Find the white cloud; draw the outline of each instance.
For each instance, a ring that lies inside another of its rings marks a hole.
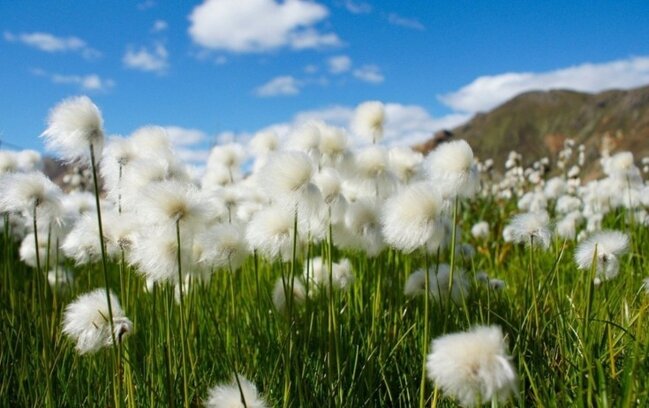
[[[164,20],[156,20],[153,25],[151,31],[151,32],[156,33],[165,31],[168,27],[168,23]]]
[[[513,72],[490,76],[482,76],[456,91],[445,94],[438,97],[441,102],[457,111],[466,112],[486,111],[491,109],[520,93],[533,90],[568,89],[585,92],[597,92],[609,89],[628,89],[649,83],[649,57],[637,57],[598,64],[588,63],[561,69],[539,73],[527,72]]]
[[[290,0],[279,2],[272,0],[206,0],[201,4],[195,7],[189,16],[190,22],[189,33],[193,41],[204,47],[215,50],[223,50],[241,53],[257,53],[287,47],[294,49],[317,48],[340,45],[340,40],[335,33],[321,33],[314,26],[329,16],[328,8],[313,1]]]
[[[137,50],[129,48],[123,57],[122,61],[127,68],[148,72],[164,73],[168,67],[168,52],[162,43],[157,43],[152,49],[142,47]]]
[[[156,1],[154,0],[147,0],[140,2],[137,6],[138,10],[143,11],[150,9],[156,6]]]
[[[262,85],[255,90],[255,94],[260,97],[268,97],[284,95],[295,95],[299,93],[301,84],[298,80],[291,76],[279,76]]]
[[[101,56],[100,52],[88,46],[86,42],[80,38],[72,36],[68,37],[58,37],[49,33],[39,32],[15,34],[5,31],[3,34],[5,41],[14,43],[17,42],[37,49],[49,53],[61,53],[72,52],[79,53],[83,58],[92,59]]]
[[[208,137],[204,131],[198,129],[186,128],[178,126],[164,126],[163,128],[165,129],[172,143],[176,146],[185,146],[198,144],[206,141]]]
[[[328,59],[327,62],[329,68],[329,72],[333,74],[340,74],[346,72],[350,70],[352,65],[352,61],[350,57],[346,55],[338,55],[340,56],[335,56]]]
[[[66,84],[77,85],[82,91],[107,91],[115,86],[115,80],[102,78],[98,74],[78,75],[66,75],[55,73],[50,73],[41,69],[32,69],[31,72],[34,75],[48,78],[52,83],[59,84]]]
[[[370,4],[363,1],[344,0],[343,5],[350,13],[355,14],[366,14],[372,12],[372,7]]]
[[[380,83],[384,81],[384,77],[379,67],[375,65],[365,65],[353,71],[353,76],[362,81],[376,84]]]
[[[416,30],[421,31],[425,31],[425,26],[421,22],[416,19],[403,17],[395,13],[389,13],[387,17],[389,23],[393,25]]]
[[[313,64],[310,64],[304,67],[304,72],[308,74],[313,74],[319,71],[319,67]]]

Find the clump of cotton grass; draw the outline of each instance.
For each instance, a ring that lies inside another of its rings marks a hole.
[[[462,269],[456,267],[453,274],[453,283],[452,288],[449,283],[450,277],[450,265],[446,264],[438,264],[440,265],[430,267],[428,271],[429,287],[429,296],[438,302],[446,302],[449,298],[455,303],[461,305],[468,294],[470,289],[470,283]],[[419,269],[410,275],[404,287],[404,294],[408,297],[416,297],[426,294],[426,273],[424,269]]]
[[[12,173],[18,171],[19,167],[18,163],[17,156],[14,152],[10,151],[0,150],[0,175],[8,173]]]
[[[33,268],[37,268],[39,262],[44,262],[48,257],[51,258],[55,255],[55,250],[54,246],[48,244],[47,239],[39,239],[38,242],[38,258],[37,258],[35,237],[33,232],[26,235],[22,241],[19,250],[19,257],[24,263]],[[40,237],[47,236],[47,232],[41,230],[38,234]],[[49,246],[49,252],[47,251]]]
[[[256,133],[249,143],[249,146],[252,153],[258,156],[265,156],[277,150],[279,146],[279,140],[277,135],[275,131],[269,130],[265,130]]]
[[[44,175],[39,172],[31,172],[29,173],[14,173],[5,175],[0,178],[0,212],[9,212],[22,213],[27,217],[40,217],[50,222],[55,221],[60,217],[62,211],[61,204],[61,198],[62,194],[60,188]]]
[[[385,244],[381,230],[380,216],[381,212],[380,204],[376,200],[368,199],[361,199],[349,204],[344,219],[344,224],[334,229],[334,240],[339,247],[346,248],[350,248],[363,250],[368,257],[373,257],[379,254],[385,246]]]
[[[352,121],[352,130],[357,134],[368,139],[374,143],[376,143],[382,140],[384,131],[385,115],[385,106],[379,101],[369,101],[362,103],[356,107]]]
[[[235,374],[235,376],[230,383],[224,384],[219,384],[210,389],[205,404],[205,408],[265,408],[269,406],[260,395],[255,385],[243,376],[239,374]]]
[[[356,186],[353,188],[360,188],[362,195],[369,197],[373,196],[382,198],[386,197],[392,193],[396,186],[396,178],[389,169],[388,162],[387,151],[382,146],[374,145],[362,149],[354,156],[354,172],[353,176]]]
[[[312,177],[314,169],[312,160],[305,153],[294,151],[277,152],[270,157],[267,163],[260,171],[258,178],[258,183],[262,190],[273,200],[286,203],[288,205],[295,206],[299,201],[301,197],[301,193],[306,189]]]
[[[273,303],[276,309],[280,312],[284,312],[288,310],[289,304],[294,305],[302,304],[306,298],[306,289],[300,278],[294,276],[292,277],[282,277],[278,278],[274,285],[272,297]]]
[[[116,296],[110,291],[110,302],[112,310],[112,325],[109,321],[109,309],[105,289],[101,288],[79,296],[75,301],[66,306],[63,318],[63,333],[76,342],[76,349],[80,354],[93,353],[104,347],[113,346],[113,340],[120,343],[133,331],[133,324],[125,315]]]
[[[517,375],[513,366],[507,350],[507,346],[500,327],[496,326],[476,326],[469,331],[445,335],[432,341],[430,354],[428,355],[427,370],[428,378],[448,396],[458,400],[461,405],[466,407],[479,406],[486,403],[495,402],[503,403],[517,392]]]
[[[348,142],[347,141],[347,135],[343,129],[322,124],[320,127],[320,134],[319,149],[321,156],[320,164],[323,165],[336,166],[342,159],[347,149]]]
[[[472,226],[471,230],[471,234],[474,238],[479,239],[486,239],[489,235],[489,224],[485,221],[480,221]]]
[[[443,205],[441,196],[433,186],[423,181],[406,187],[389,198],[384,205],[381,219],[384,238],[387,244],[406,253],[410,253],[423,246],[434,237],[438,235],[435,230],[443,228],[438,221]]]
[[[290,260],[292,254],[292,250],[294,229],[294,212],[289,209],[278,205],[270,206],[255,213],[249,223],[246,230],[246,239],[251,249],[256,250],[263,256],[270,260],[280,257],[284,261]]]
[[[127,255],[127,259],[130,265],[137,267],[136,271],[153,282],[176,282],[178,279],[178,243],[175,228],[168,226],[166,227],[151,227],[141,230],[133,237],[132,248]],[[192,246],[190,239],[181,240],[181,269],[186,274],[191,263]]]
[[[74,277],[72,273],[67,269],[61,266],[58,266],[48,272],[47,278],[49,285],[53,288],[60,290],[65,289],[73,283]]]
[[[141,191],[140,202],[138,213],[143,219],[153,224],[164,225],[172,225],[178,223],[184,229],[193,230],[203,225],[205,221],[206,211],[206,206],[202,201],[197,189],[191,184],[174,180],[169,180],[156,183],[152,183],[147,186]]]
[[[472,150],[468,143],[463,140],[457,140],[440,144],[426,159],[425,167],[429,180],[443,191],[443,195],[450,198],[459,197],[463,197],[468,198],[473,197],[480,187],[478,174]]]
[[[197,238],[203,248],[202,253],[198,261],[216,268],[230,269],[233,271],[237,270],[244,262],[249,254],[248,244],[245,238],[245,226],[238,223],[221,224],[212,228]]]
[[[393,173],[396,175],[400,182],[407,184],[419,177],[422,170],[423,156],[420,152],[415,151],[408,147],[393,147],[388,152],[388,158],[389,166]]]
[[[596,233],[585,239],[578,244],[574,255],[577,266],[581,269],[588,269],[593,267],[593,260],[596,260],[596,279],[599,281],[609,280],[617,276],[619,271],[619,262],[618,258],[627,251],[629,243],[629,236],[619,231],[604,230]]]
[[[77,220],[72,229],[66,236],[62,242],[61,247],[64,254],[75,261],[76,265],[82,265],[100,261],[102,254],[99,237],[99,232],[95,214],[87,214]],[[107,249],[108,253],[112,252],[108,247]]]
[[[89,162],[91,148],[96,156],[102,151],[104,134],[102,129],[103,121],[99,108],[86,96],[79,96],[66,99],[54,107],[50,113],[48,121],[48,127],[41,136],[45,138],[46,149],[57,152],[67,162]]]
[[[527,245],[535,245],[546,249],[550,243],[551,233],[549,227],[549,215],[545,212],[529,212],[516,215],[512,219],[508,225],[509,229],[508,232],[511,236],[512,242],[524,243]]]
[[[307,281],[317,287],[324,287],[328,288],[331,282],[332,288],[345,290],[353,284],[354,279],[351,262],[345,258],[338,262],[332,262],[331,274],[327,262],[321,257],[316,257],[308,261],[304,268],[304,276]]]

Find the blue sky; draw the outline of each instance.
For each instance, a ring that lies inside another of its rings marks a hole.
[[[211,143],[232,139],[244,141],[256,131],[270,126],[282,134],[301,121],[317,117],[345,127],[358,103],[375,98],[388,104],[386,144],[415,143],[437,129],[457,125],[476,112],[487,110],[520,92],[533,89],[567,88],[593,92],[613,88],[630,88],[649,83],[649,2],[645,1],[389,1],[336,0],[326,1],[273,0],[143,1],[49,1],[23,0],[0,2],[0,57],[3,62],[0,77],[0,140],[24,148],[43,149],[38,136],[44,129],[48,110],[64,97],[87,93],[103,111],[107,133],[125,135],[146,124],[166,125],[186,159],[201,160]]]

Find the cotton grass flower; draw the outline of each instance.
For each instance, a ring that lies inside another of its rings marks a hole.
[[[8,173],[12,173],[19,170],[18,159],[17,161],[17,156],[13,151],[0,150],[0,175]]]
[[[302,281],[297,277],[287,277],[283,278],[281,277],[276,280],[273,290],[272,298],[274,306],[280,312],[286,312],[290,301],[294,305],[302,304],[306,298],[306,289]]]
[[[206,207],[200,198],[198,191],[193,185],[183,182],[172,180],[155,183],[152,183],[144,188],[141,192],[140,206],[138,213],[145,220],[154,224],[167,225],[172,225],[179,221],[181,227],[189,229],[193,229],[201,226],[205,223]]]
[[[39,172],[32,172],[30,173],[16,173],[5,175],[0,178],[0,212],[12,212],[23,213],[31,218],[36,210],[37,217],[41,216],[53,221],[61,215],[61,193],[60,188],[44,175]]]
[[[97,106],[86,96],[67,98],[54,107],[50,113],[48,121],[48,127],[41,136],[45,138],[46,149],[57,152],[64,160],[70,162],[78,161],[85,162],[90,162],[90,148],[92,147],[96,156],[100,156],[103,145],[104,134],[102,129],[103,121],[101,114]]]
[[[480,186],[479,179],[472,149],[466,141],[462,140],[447,142],[440,145],[426,158],[425,169],[431,182],[443,190],[443,195],[449,197],[454,197],[456,196],[470,198],[477,192]]]
[[[429,296],[439,302],[446,302],[449,298],[450,265],[446,264],[442,264],[431,267],[428,272],[429,277]],[[470,284],[464,272],[461,268],[456,267],[453,276],[453,285],[450,294],[450,299],[457,304],[462,304],[463,299],[469,294]],[[415,297],[425,294],[425,281],[426,277],[424,269],[419,269],[410,275],[404,287],[404,295],[411,297]]]
[[[517,391],[517,375],[507,351],[507,346],[500,327],[496,326],[477,326],[469,331],[445,335],[432,341],[431,350],[427,360],[427,375],[447,396],[457,399],[462,406],[471,407],[491,402],[496,402],[504,403],[510,396]]]
[[[489,235],[489,224],[485,221],[480,221],[472,226],[471,230],[471,234],[474,238],[479,239],[484,239],[488,237]]]
[[[257,250],[263,256],[271,260],[280,257],[285,261],[289,260],[292,254],[292,249],[294,229],[294,212],[279,205],[275,205],[261,210],[254,214],[246,229],[246,238],[251,249]]]
[[[442,228],[438,221],[443,205],[441,196],[434,187],[424,182],[420,182],[407,187],[398,192],[387,200],[384,206],[381,219],[382,225],[382,230],[386,243],[395,248],[409,253],[423,246],[435,235],[436,229]]]
[[[592,263],[596,254],[596,278],[602,281],[608,280],[616,277],[619,271],[619,262],[618,258],[627,251],[629,243],[629,236],[619,231],[607,231],[598,232],[580,242],[575,251],[575,261],[579,269],[588,269],[592,267]]]
[[[209,390],[208,397],[205,403],[205,408],[266,408],[268,405],[259,394],[255,385],[238,373],[229,384],[218,384]],[[245,401],[245,405],[242,401],[242,397]]]
[[[331,284],[333,288],[343,290],[349,288],[354,281],[350,259],[343,259],[338,262],[332,262],[331,274],[327,262],[321,257],[317,257],[308,261],[308,265],[304,266],[304,277],[312,284],[318,287],[324,287],[328,288],[331,280]]]
[[[58,268],[53,269],[48,272],[47,277],[48,282],[51,287],[59,290],[63,289],[67,287],[73,283],[74,277],[72,273],[68,270],[60,266],[56,267]]]
[[[301,192],[306,188],[312,177],[314,169],[311,159],[305,153],[294,151],[288,151],[286,152],[278,152],[271,156],[266,164],[260,172],[258,181],[261,188],[273,200],[285,202],[290,205],[294,205],[298,202]]]
[[[36,243],[35,242],[34,234],[33,232],[26,235],[22,241],[19,250],[19,257],[24,263],[33,268],[37,267]],[[42,237],[47,237],[47,232],[43,231],[39,231],[37,236],[41,237],[38,242],[38,255],[42,264],[48,257],[52,258],[55,254],[55,249],[53,245],[49,245],[49,256],[48,253],[48,243],[47,239],[42,239]]]
[[[385,109],[383,104],[379,101],[367,101],[357,106],[352,121],[352,128],[355,133],[372,141],[372,143],[380,142],[383,137],[385,117]]]
[[[249,254],[248,243],[245,238],[245,226],[236,222],[231,224],[221,224],[214,227],[196,239],[201,242],[204,249],[200,258],[199,262],[205,263],[214,267],[228,269],[237,270],[243,263]]]
[[[524,243],[527,245],[537,245],[547,249],[550,243],[551,233],[548,226],[549,222],[549,215],[545,212],[529,212],[516,215],[509,223],[509,231],[513,242]]]
[[[133,331],[132,322],[126,317],[116,296],[111,291],[110,298],[113,320],[113,331],[111,335],[111,324],[108,317],[109,311],[105,288],[100,288],[88,293],[81,295],[73,302],[65,307],[63,319],[63,333],[76,342],[76,349],[80,354],[93,353],[104,347],[111,346],[113,342],[113,336],[119,344]]]

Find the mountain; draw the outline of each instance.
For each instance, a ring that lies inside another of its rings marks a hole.
[[[433,148],[437,143],[434,139],[465,139],[472,147],[476,156],[481,159],[493,158],[498,170],[502,170],[509,151],[514,150],[522,154],[526,165],[544,156],[554,161],[566,138],[573,138],[575,142],[586,146],[586,172],[591,173],[599,168],[597,159],[603,143],[607,144],[612,152],[626,150],[633,151],[637,163],[645,156],[649,156],[649,86],[624,91],[616,90],[593,94],[566,90],[534,91],[521,94],[486,113],[478,113],[467,123],[449,131],[440,132],[417,148],[425,152]]]

